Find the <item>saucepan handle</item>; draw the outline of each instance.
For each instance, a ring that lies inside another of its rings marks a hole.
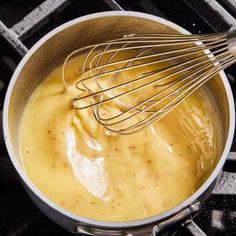
[[[156,236],[157,235],[162,231],[168,228],[169,226],[181,221],[186,218],[190,215],[197,212],[201,209],[201,205],[200,202],[196,202],[183,210],[172,217],[154,226],[152,232],[152,236]],[[192,233],[193,233],[193,226],[191,225],[192,221],[190,219],[186,224],[188,230]]]
[[[170,226],[185,219],[192,214],[197,212],[201,209],[201,205],[200,202],[195,202],[195,203],[189,206],[183,210],[176,214],[170,218],[155,225],[149,235],[152,236],[156,236],[162,231],[166,229]],[[89,227],[85,225],[78,225],[76,230],[78,234],[89,235],[105,235],[118,236],[122,235],[129,236],[133,236],[137,234],[130,231],[132,232],[127,232],[125,233],[121,231],[113,230],[107,230],[90,227]],[[191,220],[187,220],[189,221],[185,221],[186,226],[189,232],[190,231],[195,236],[198,228],[196,224]],[[202,234],[203,236],[206,234]]]
[[[186,225],[186,227],[190,234],[194,236],[207,236],[202,230],[193,220],[189,220]]]

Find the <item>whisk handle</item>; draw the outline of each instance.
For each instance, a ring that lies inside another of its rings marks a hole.
[[[232,55],[236,57],[236,26],[233,27],[228,31],[227,36],[228,47],[229,51],[233,54]]]

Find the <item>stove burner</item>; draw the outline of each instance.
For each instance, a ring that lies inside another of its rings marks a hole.
[[[7,86],[14,70],[21,59],[32,45],[48,32],[62,23],[83,15],[95,12],[111,10],[129,10],[145,12],[168,19],[180,25],[193,33],[203,33],[216,32],[228,30],[231,25],[236,25],[236,4],[234,0],[180,0],[176,1],[166,0],[159,1],[149,0],[88,0],[84,1],[62,0],[38,0],[32,1],[28,0],[23,2],[15,0],[3,0],[0,4],[0,66],[1,70],[0,79],[0,118],[2,121],[2,108]],[[1,191],[0,198],[0,235],[19,235],[23,236],[30,235],[42,235],[49,236],[72,235],[64,230],[44,216],[28,197],[24,190],[14,169],[9,159],[4,143],[1,125],[0,130],[0,187]],[[225,165],[224,170],[213,192],[207,200],[203,207],[202,211],[185,227],[178,225],[162,235],[189,235],[189,231],[194,235],[236,235],[236,153],[236,138],[235,136],[230,154]],[[236,97],[236,64],[225,71],[235,95]]]

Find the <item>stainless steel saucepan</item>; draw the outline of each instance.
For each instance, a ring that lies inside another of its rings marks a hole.
[[[218,78],[210,80],[206,85],[212,93],[221,113],[224,129],[222,134],[223,142],[223,149],[221,153],[218,153],[219,160],[208,179],[205,182],[193,195],[177,206],[161,214],[141,220],[125,222],[107,222],[88,219],[72,213],[62,208],[51,201],[32,183],[22,167],[21,161],[19,158],[19,150],[17,137],[19,122],[25,105],[33,90],[40,82],[45,75],[57,66],[61,64],[67,55],[76,48],[123,36],[125,34],[147,32],[177,32],[188,33],[186,30],[164,19],[146,14],[134,12],[126,12],[115,11],[94,14],[78,18],[63,25],[55,29],[44,37],[32,47],[19,64],[10,82],[6,96],[4,107],[4,114],[3,120],[5,140],[11,160],[21,179],[28,193],[37,206],[51,219],[69,231],[76,233],[82,233],[90,235],[155,235],[163,229],[176,222],[182,220],[200,209],[202,203],[211,192],[222,169],[224,163],[229,152],[233,136],[235,123],[235,115],[233,98],[230,87],[224,72],[219,73]]]

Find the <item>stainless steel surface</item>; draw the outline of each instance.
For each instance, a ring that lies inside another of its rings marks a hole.
[[[196,213],[197,212],[201,209],[201,204],[200,202],[196,202],[185,209],[177,213],[177,214],[166,220],[164,220],[156,225],[155,225],[148,231],[140,229],[134,233],[131,229],[129,233],[129,230],[104,230],[82,225],[81,227],[80,224],[77,228],[77,232],[82,234],[91,235],[101,235],[101,236],[105,235],[114,236],[112,235],[122,236],[143,235],[150,235],[155,236],[159,234],[162,231],[166,229],[171,225],[185,219],[192,214]]]
[[[185,209],[168,219],[163,221],[162,222],[158,224],[153,227],[153,236],[154,236],[160,232],[164,230],[172,224],[176,223],[184,219],[190,215],[195,213],[199,211],[201,208],[201,204],[200,202],[196,202],[189,206]]]
[[[131,134],[142,130],[152,124],[158,121],[171,111],[196,90],[217,74],[221,70],[226,68],[236,62],[236,33],[235,29],[231,29],[228,33],[223,33],[204,35],[149,34],[136,34],[126,35],[121,38],[104,42],[79,49],[69,55],[64,62],[63,73],[66,86],[66,65],[68,61],[74,54],[78,54],[82,52],[87,54],[83,67],[81,79],[75,85],[80,92],[78,97],[74,98],[73,103],[74,108],[78,109],[93,108],[93,113],[96,120],[108,130],[120,134]],[[107,106],[119,104],[118,111],[112,113],[103,106]],[[132,73],[132,78],[126,79],[126,72]],[[122,80],[118,79],[124,73]]]
[[[131,236],[134,234],[129,233],[126,231],[117,229],[115,230],[103,229],[95,228],[91,226],[85,226],[81,225],[83,226],[77,226],[77,231],[79,234],[92,235],[96,236],[94,235],[103,236],[103,235],[110,236],[124,236],[131,235]]]
[[[220,73],[215,80],[208,83],[209,89],[218,89],[218,93],[214,95],[217,104],[221,110],[224,123],[223,151],[219,155],[219,161],[212,173],[203,185],[191,196],[183,202],[174,208],[162,214],[149,218],[137,221],[121,222],[106,222],[93,220],[79,216],[67,211],[54,203],[50,200],[36,188],[22,168],[19,158],[17,139],[17,135],[20,116],[26,102],[33,90],[44,76],[46,74],[58,65],[62,63],[66,55],[74,49],[91,44],[101,42],[107,39],[113,39],[135,31],[139,33],[148,32],[171,32],[178,31],[186,34],[186,31],[174,24],[160,18],[145,14],[134,12],[106,12],[82,17],[63,25],[51,32],[43,38],[28,52],[19,65],[16,70],[9,85],[4,106],[4,113],[3,117],[4,129],[4,135],[8,151],[13,164],[20,176],[29,194],[32,199],[46,215],[66,229],[76,233],[77,225],[82,225],[96,229],[121,231],[137,235],[141,232],[151,232],[152,227],[156,224],[168,219],[184,209],[196,201],[202,202],[212,190],[215,184],[215,180],[219,174],[228,154],[232,140],[235,120],[233,102],[231,91],[224,73]]]

